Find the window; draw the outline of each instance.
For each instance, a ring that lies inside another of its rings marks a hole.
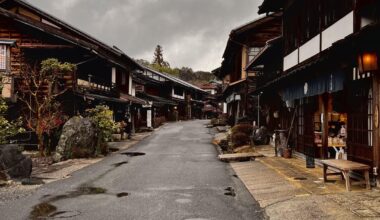
[[[252,61],[258,54],[261,50],[261,48],[259,47],[250,47],[248,50],[248,62]]]
[[[183,94],[183,90],[180,88],[174,87],[174,95],[181,96],[185,95]]]
[[[7,68],[7,46],[5,45],[0,45],[0,70],[6,70]]]
[[[126,85],[126,73],[123,72],[121,75],[122,75],[122,82],[121,83],[122,85]]]
[[[373,99],[372,88],[370,88],[368,94],[368,108],[367,112],[368,126],[368,146],[373,146]]]
[[[335,1],[327,0],[323,0],[322,3],[322,8],[323,14],[322,21],[322,25],[325,29],[343,17],[351,11],[353,10],[353,6],[354,4],[352,0],[333,0]]]
[[[330,26],[353,10],[353,0],[303,0],[301,1],[295,1],[285,10],[283,18],[283,35],[285,40],[284,51],[286,55],[291,53],[298,47],[305,43],[316,35]]]
[[[299,107],[297,108],[298,114],[298,135],[303,135],[304,133],[304,106],[303,99],[300,99],[299,102]]]

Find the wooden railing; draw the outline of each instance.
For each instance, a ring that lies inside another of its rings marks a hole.
[[[94,80],[94,77],[90,76],[88,80],[78,79],[77,82],[77,87],[79,91],[88,91],[90,92],[103,94],[109,96],[119,97],[120,95],[119,89],[118,88],[116,84],[112,83],[103,82],[99,83],[101,81],[99,80]]]

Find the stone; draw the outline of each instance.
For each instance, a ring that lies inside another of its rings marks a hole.
[[[0,145],[0,179],[3,180],[14,179],[18,179],[29,178],[31,174],[32,170],[32,160],[21,153],[23,149],[18,145],[10,144],[8,145]]]
[[[98,134],[96,125],[89,118],[85,118],[76,116],[68,120],[63,127],[62,133],[55,153],[53,157],[54,161],[57,162],[64,160],[75,158],[82,158],[95,156],[98,143]]]

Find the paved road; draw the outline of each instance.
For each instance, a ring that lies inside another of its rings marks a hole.
[[[48,216],[56,218],[83,219],[139,219],[143,220],[154,219],[172,220],[199,219],[223,219],[227,220],[250,219],[263,219],[263,214],[257,203],[243,186],[239,179],[235,178],[232,170],[228,164],[220,162],[216,159],[217,152],[211,144],[211,136],[205,127],[206,121],[191,121],[168,124],[162,127],[150,137],[144,140],[128,151],[146,153],[140,156],[120,154],[113,155],[96,164],[74,173],[71,178],[45,185],[31,196],[0,207],[0,219],[37,219]],[[233,188],[232,192],[224,189],[229,187]]]

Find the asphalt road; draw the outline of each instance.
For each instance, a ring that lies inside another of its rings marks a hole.
[[[64,218],[73,219],[142,219],[184,220],[221,219],[225,220],[252,219],[263,219],[264,215],[257,203],[251,196],[238,178],[234,177],[234,173],[228,164],[217,161],[217,152],[211,142],[211,136],[205,127],[206,121],[196,121],[173,123],[163,126],[151,136],[127,151],[132,152],[144,153],[146,155],[117,154],[107,157],[102,161],[77,172],[70,178],[42,186],[37,192],[26,198],[20,199],[0,207],[0,219],[43,219],[47,217],[51,219],[60,219]]]

